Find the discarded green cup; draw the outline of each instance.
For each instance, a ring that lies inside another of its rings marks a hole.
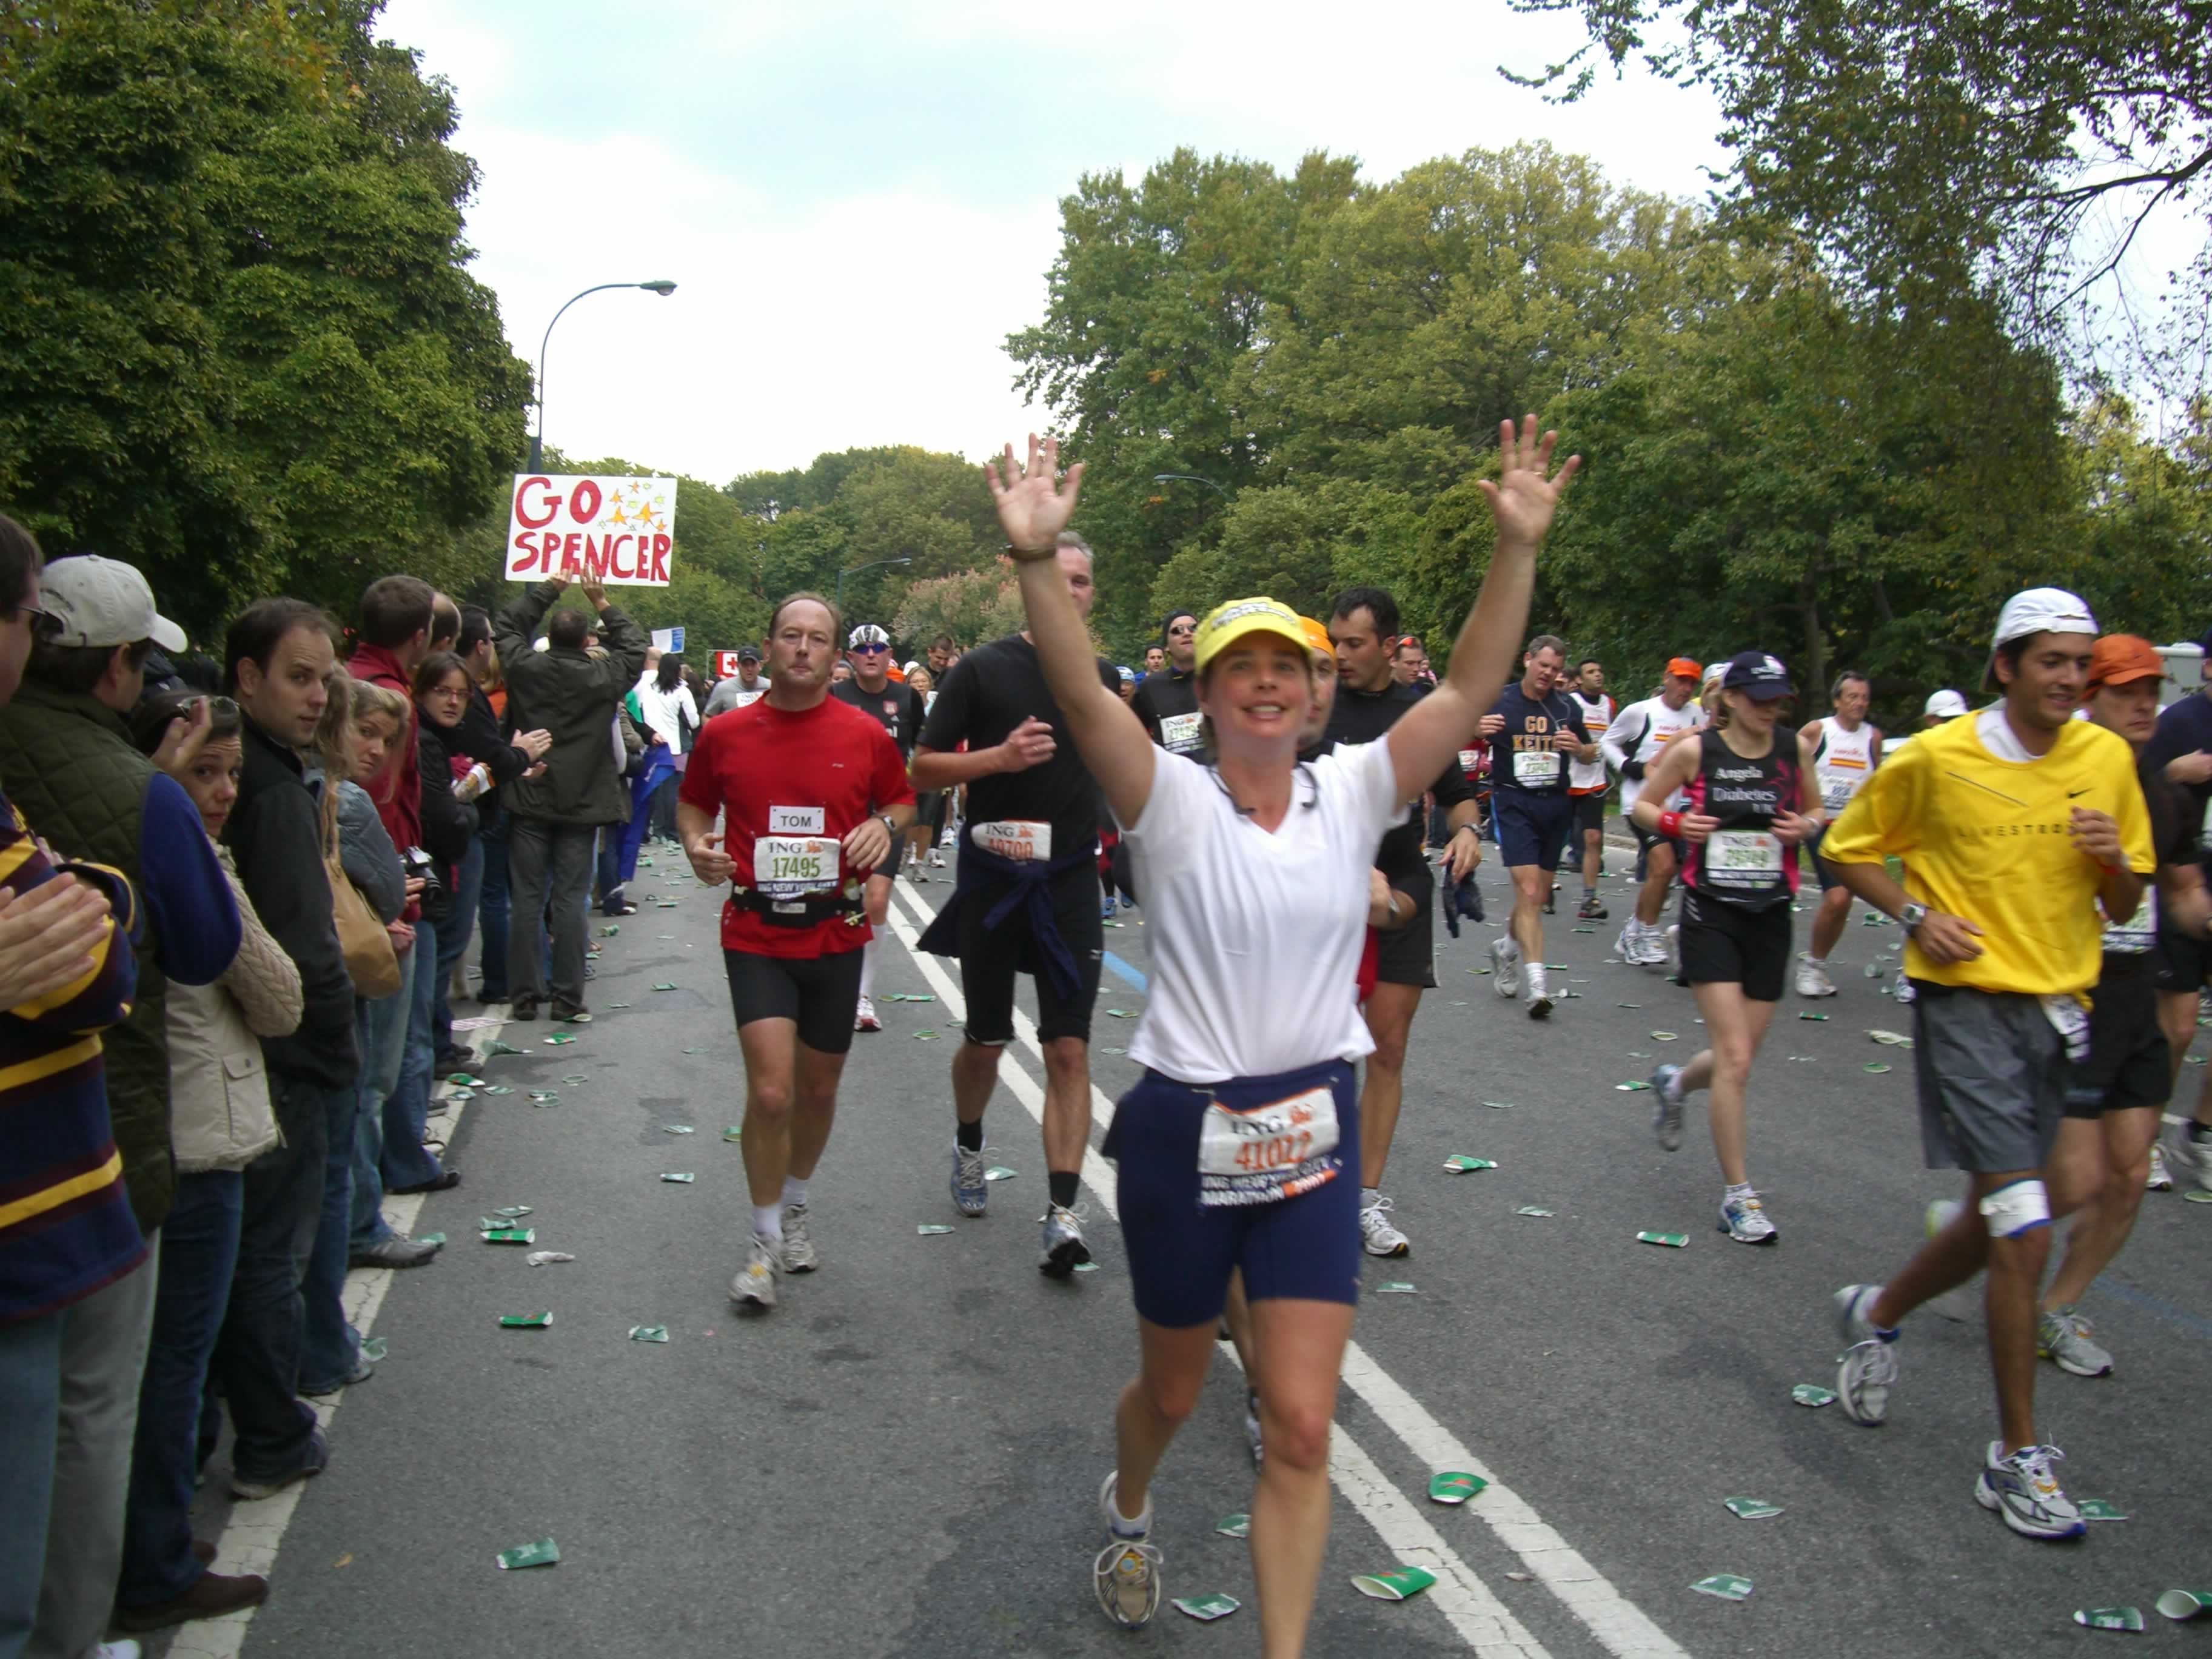
[[[933,994],[893,994],[887,1000],[896,1003],[933,1003],[936,999]]]
[[[1670,1042],[1679,1040],[1679,1034],[1670,1031],[1654,1030],[1650,1035],[1653,1040]]]
[[[1768,1518],[1784,1513],[1783,1508],[1765,1500],[1747,1497],[1733,1497],[1724,1500],[1725,1507],[1738,1518],[1749,1519]]]
[[[1734,1601],[1740,1601],[1747,1598],[1753,1591],[1752,1581],[1736,1575],[1723,1573],[1711,1576],[1696,1582],[1690,1587],[1693,1591]]]
[[[1802,1383],[1792,1387],[1791,1396],[1795,1403],[1803,1407],[1817,1408],[1832,1404],[1838,1397],[1834,1392],[1820,1386]]]
[[[1536,1206],[1523,1206],[1516,1207],[1515,1213],[1519,1216],[1542,1218],[1550,1218],[1554,1217],[1556,1212],[1552,1209]]]
[[[501,1316],[498,1322],[501,1328],[520,1329],[542,1329],[550,1328],[554,1316],[549,1311],[532,1314]]]
[[[2156,1611],[2171,1620],[2183,1621],[2197,1617],[2199,1613],[2212,1610],[2212,1589],[2187,1590],[2172,1589],[2161,1593],[2154,1603]]]
[[[1128,1052],[1125,1047],[1107,1046],[1100,1049],[1103,1054],[1112,1055],[1125,1055]]]
[[[938,1039],[938,1033],[933,1030],[921,1030],[913,1033],[915,1040],[924,1041],[931,1041]]]
[[[556,1033],[544,1039],[544,1046],[563,1046],[574,1043],[578,1040],[574,1035],[568,1033]]]
[[[526,1097],[533,1105],[539,1106],[558,1104],[561,1097],[557,1091],[532,1091],[528,1092]]]
[[[1643,1231],[1636,1235],[1638,1241],[1650,1244],[1679,1249],[1686,1247],[1690,1237],[1686,1234]]]
[[[1878,1062],[1868,1062],[1862,1067],[1864,1072],[1874,1074],[1885,1074],[1890,1073],[1893,1069],[1889,1065]]]
[[[510,1085],[485,1085],[478,1091],[487,1096],[500,1097],[511,1095],[516,1091]]]
[[[726,1142],[739,1142],[742,1139],[742,1126],[728,1126],[722,1133],[721,1139]]]
[[[1016,1178],[1018,1172],[1010,1167],[1001,1165],[988,1167],[985,1172],[986,1182],[1002,1182]]]
[[[534,1206],[523,1205],[518,1206],[501,1206],[494,1210],[493,1214],[509,1221],[517,1220],[534,1212]]]
[[[1238,1513],[1225,1516],[1216,1523],[1214,1529],[1217,1533],[1233,1538],[1243,1539],[1249,1536],[1250,1517],[1249,1514]]]
[[[1467,1155],[1452,1155],[1445,1160],[1443,1166],[1446,1170],[1456,1174],[1462,1174],[1498,1168],[1495,1161]]]
[[[535,1243],[535,1230],[525,1228],[504,1228],[483,1231],[480,1235],[483,1242],[493,1244],[511,1245],[528,1245]]]
[[[1133,1019],[1139,1017],[1135,1012],[1118,1009],[1109,1009],[1104,1011],[1109,1018],[1122,1019]]]
[[[559,1548],[554,1540],[549,1537],[533,1543],[499,1553],[495,1558],[499,1567],[504,1570],[531,1568],[556,1564],[561,1559]]]
[[[686,1184],[693,1183],[696,1178],[693,1172],[662,1172],[659,1176],[660,1181],[666,1183]]]
[[[662,1125],[663,1133],[676,1135],[690,1135],[696,1132],[694,1126],[674,1124]]]
[[[2094,1629],[2139,1632],[2145,1629],[2145,1622],[2140,1609],[2133,1607],[2114,1607],[2077,1610],[2072,1614],[2075,1623]]]
[[[1413,1283],[1401,1281],[1392,1281],[1380,1284],[1374,1287],[1376,1294],[1417,1294],[1417,1289]]]
[[[2200,1204],[2212,1204],[2212,1192],[2199,1188],[2186,1190],[2184,1194],[2185,1201]]]
[[[564,1084],[574,1085],[582,1085],[589,1081],[588,1074],[578,1073],[564,1074],[562,1079]]]
[[[1215,1592],[1192,1597],[1172,1598],[1171,1603],[1177,1610],[1201,1621],[1211,1621],[1233,1613],[1242,1605],[1237,1600],[1224,1594]]]
[[[951,1225],[940,1224],[919,1224],[916,1230],[918,1235],[926,1237],[951,1234],[955,1230]]]
[[[1418,1567],[1401,1567],[1389,1572],[1354,1576],[1351,1582],[1362,1594],[1376,1599],[1401,1602],[1433,1586],[1437,1581],[1434,1573]]]
[[[455,1073],[449,1075],[446,1081],[462,1088],[472,1088],[480,1085],[483,1080],[465,1073]]]
[[[386,1339],[380,1337],[372,1337],[362,1340],[360,1345],[360,1354],[362,1358],[374,1362],[382,1361],[387,1357],[388,1345]]]
[[[660,982],[653,984],[651,988],[653,992],[672,992],[678,988],[674,982]]]
[[[1428,1487],[1428,1494],[1431,1500],[1442,1504],[1457,1506],[1486,1488],[1488,1482],[1482,1478],[1468,1472],[1442,1472],[1432,1476]]]
[[[1480,1103],[1485,1108],[1492,1109],[1506,1110],[1517,1109],[1513,1103],[1492,1100],[1485,1100]]]
[[[1631,1092],[1642,1091],[1649,1091],[1652,1086],[1648,1081],[1639,1080],[1632,1080],[1615,1085],[1616,1091]]]
[[[668,1328],[664,1325],[639,1325],[629,1328],[629,1340],[664,1344],[670,1342]]]
[[[487,1048],[487,1057],[495,1057],[502,1055],[517,1055],[524,1054],[526,1050],[495,1038]]]
[[[1830,1017],[1825,1013],[1801,1012],[1798,1017],[1802,1021],[1816,1022],[1826,1022]]]
[[[619,924],[609,924],[598,930],[599,936],[602,938],[611,938],[618,936],[620,930]]]
[[[2128,1520],[2129,1516],[2116,1505],[2108,1500],[2086,1498],[2079,1501],[2078,1509],[2083,1521],[2100,1522],[2123,1522]]]

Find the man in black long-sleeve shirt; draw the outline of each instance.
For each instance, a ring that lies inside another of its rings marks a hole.
[[[1383,836],[1374,862],[1393,891],[1412,901],[1409,914],[1381,934],[1376,982],[1362,1010],[1376,1047],[1367,1060],[1360,1096],[1361,1221],[1364,1247],[1370,1255],[1395,1258],[1409,1254],[1409,1242],[1390,1219],[1390,1203],[1379,1190],[1401,1107],[1407,1040],[1423,989],[1433,986],[1433,878],[1422,852],[1422,804],[1416,799],[1401,822]],[[1339,662],[1340,684],[1328,726],[1316,751],[1379,740],[1425,690],[1394,683],[1391,655],[1400,630],[1398,606],[1385,590],[1364,586],[1348,589],[1338,598],[1328,626]],[[1455,879],[1465,879],[1480,860],[1474,791],[1455,761],[1433,784],[1434,797],[1452,830],[1446,850]]]
[[[232,624],[225,645],[225,682],[243,713],[244,763],[239,797],[223,835],[262,923],[299,968],[304,995],[303,1018],[291,1036],[262,1040],[270,1096],[283,1143],[246,1170],[239,1253],[229,1304],[210,1370],[227,1400],[235,1432],[231,1489],[240,1499],[263,1498],[322,1469],[329,1455],[313,1412],[296,1397],[303,1338],[303,1295],[326,1291],[304,1284],[324,1207],[326,1159],[334,1123],[352,1123],[358,1070],[353,988],[336,932],[332,896],[323,862],[319,805],[305,781],[301,751],[313,743],[337,659],[319,611],[301,601],[278,599],[256,602]]]

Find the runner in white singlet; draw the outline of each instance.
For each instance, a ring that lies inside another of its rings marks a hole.
[[[1870,684],[1863,673],[1847,670],[1836,678],[1832,686],[1832,715],[1808,721],[1801,733],[1813,744],[1823,821],[1837,819],[1871,775],[1882,754],[1882,733],[1865,719],[1870,699]],[[1804,998],[1835,996],[1837,990],[1826,971],[1826,960],[1839,941],[1850,915],[1850,895],[1818,856],[1818,835],[1808,844],[1822,897],[1812,928],[1811,951],[1801,957],[1796,977],[1796,991]]]

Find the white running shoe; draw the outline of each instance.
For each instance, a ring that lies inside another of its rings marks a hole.
[[[1892,994],[1893,1000],[1902,1005],[1910,1006],[1916,1000],[1917,993],[1905,973],[1900,969],[1894,981]]]
[[[776,1300],[775,1276],[781,1261],[778,1243],[757,1232],[752,1235],[747,1261],[732,1280],[730,1293],[732,1302],[768,1309],[775,1307]]]
[[[1410,1242],[1390,1221],[1389,1213],[1393,1208],[1392,1200],[1386,1196],[1379,1196],[1374,1204],[1363,1206],[1359,1212],[1359,1224],[1363,1237],[1363,1248],[1368,1255],[1385,1258],[1404,1257],[1410,1253]]]
[[[1729,1198],[1725,1193],[1720,1210],[1719,1230],[1727,1233],[1735,1242],[1753,1245],[1771,1245],[1778,1240],[1778,1232],[1764,1209],[1760,1198],[1753,1192],[1737,1198]]]
[[[1661,1150],[1671,1152],[1679,1150],[1683,1139],[1685,1096],[1679,1081],[1683,1066],[1662,1063],[1653,1070],[1649,1080],[1655,1096],[1654,1129]]]
[[[1634,965],[1638,962],[1640,955],[1640,941],[1643,925],[1632,912],[1623,929],[1617,937],[1614,947],[1615,954],[1626,964]]]
[[[1519,994],[1521,976],[1521,954],[1517,943],[1509,937],[1493,939],[1490,946],[1494,991],[1502,998],[1511,1000]]]
[[[1832,997],[1838,994],[1838,990],[1828,976],[1822,963],[1814,960],[1808,953],[1801,953],[1795,981],[1795,989],[1799,996],[1808,999]]]
[[[2027,1446],[2008,1455],[2000,1456],[2001,1442],[1991,1441],[1985,1454],[1985,1466],[1977,1482],[1976,1499],[1983,1507],[2000,1513],[2008,1526],[2025,1536],[2049,1540],[2081,1536],[2086,1528],[2078,1508],[2058,1486],[2050,1466],[2064,1454],[2052,1446]]]
[[[1162,1598],[1161,1552],[1149,1541],[1154,1511],[1149,1498],[1143,1515],[1137,1518],[1141,1529],[1133,1537],[1116,1527],[1117,1508],[1114,1494],[1118,1474],[1109,1470],[1100,1488],[1100,1513],[1107,1529],[1108,1542],[1094,1563],[1094,1590],[1101,1608],[1114,1623],[1125,1629],[1141,1629],[1153,1618]]]
[[[2078,1376],[2094,1377],[2110,1375],[2114,1366],[2111,1354],[2090,1339],[2091,1322],[2069,1306],[2039,1314],[2037,1349],[2039,1357],[2050,1358],[2062,1369]]]
[[[880,1032],[883,1029],[882,1023],[875,1009],[872,998],[864,995],[858,999],[854,1028],[856,1032]]]
[[[806,1204],[801,1203],[784,1205],[780,1214],[783,1233],[780,1265],[785,1273],[798,1273],[814,1271],[818,1267],[818,1257],[808,1228],[809,1212]]]
[[[2155,1140],[2151,1146],[2145,1185],[2148,1191],[2171,1191],[2174,1186],[2173,1177],[2168,1166],[2163,1146]]]
[[[1076,1267],[1090,1261],[1091,1258],[1081,1231],[1082,1212],[1062,1206],[1050,1205],[1042,1221],[1042,1252],[1038,1269],[1048,1276],[1063,1279],[1071,1275]]]
[[[929,867],[939,869],[945,867],[942,853],[933,848],[929,853],[927,860]]]
[[[1543,1019],[1547,1018],[1553,1006],[1553,1002],[1548,993],[1545,964],[1540,963],[1528,963],[1523,969],[1528,1016],[1532,1019]]]
[[[1839,1360],[1838,1393],[1848,1417],[1864,1426],[1879,1426],[1885,1423],[1890,1395],[1899,1377],[1894,1331],[1886,1340],[1865,1316],[1883,1288],[1877,1285],[1852,1285],[1838,1291],[1832,1299],[1840,1335],[1849,1346]]]
[[[2212,1139],[2200,1142],[2192,1139],[2191,1123],[2185,1122],[2172,1127],[2163,1146],[2171,1165],[2206,1191],[2212,1191]]]

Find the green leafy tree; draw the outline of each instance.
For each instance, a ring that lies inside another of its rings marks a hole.
[[[372,40],[375,5],[359,0],[281,9],[243,0],[41,0],[10,9],[0,41],[0,492],[58,554],[98,550],[142,566],[173,612],[203,631],[260,593],[289,591],[348,612],[364,582],[396,568],[450,581],[469,573],[471,527],[500,499],[520,441],[528,371],[507,349],[492,295],[467,274],[460,214],[475,183],[472,164],[448,147],[456,116],[446,88],[422,81],[411,54]]]
[[[2201,388],[2212,285],[2212,239],[2201,181],[2212,165],[2212,8],[2200,0],[2081,6],[2069,0],[1513,0],[1516,10],[1577,14],[1590,38],[1571,58],[1531,78],[1574,100],[1590,92],[1598,66],[1639,59],[1663,77],[1712,88],[1727,125],[1719,137],[1734,149],[1735,203],[1797,229],[1870,293],[1923,309],[1988,291],[2039,337],[2050,338],[2082,295],[2118,270],[2144,220],[2162,208],[2193,227],[2196,247],[2176,281],[2167,334],[2142,341],[2146,367]],[[2124,288],[2102,307],[2077,312],[2077,343],[2094,346],[2130,296]]]

